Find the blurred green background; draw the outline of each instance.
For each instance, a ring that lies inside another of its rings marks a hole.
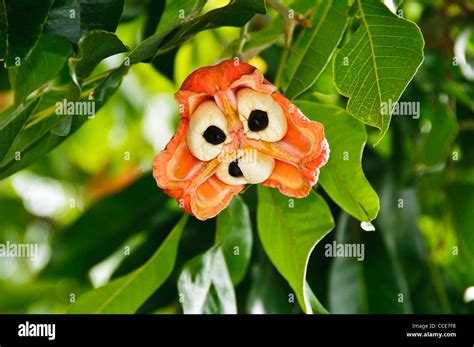
[[[365,174],[379,196],[382,208],[373,223],[376,231],[364,231],[359,223],[326,198],[337,226],[314,249],[308,266],[307,280],[322,305],[331,313],[474,313],[474,78],[472,69],[474,65],[474,5],[468,1],[405,1],[385,2],[400,6],[405,16],[420,25],[426,43],[424,63],[401,99],[421,102],[421,118],[394,116],[386,137],[374,148],[379,133],[371,127],[362,162]],[[72,298],[128,273],[144,263],[160,245],[181,216],[176,204],[157,188],[150,171],[153,158],[169,141],[178,123],[177,107],[173,96],[186,76],[198,67],[212,65],[222,58],[231,58],[235,42],[240,36],[240,28],[223,27],[201,32],[167,54],[160,56],[151,64],[136,64],[131,67],[118,90],[92,120],[85,123],[73,136],[35,163],[0,182],[0,242],[39,243],[40,256],[33,260],[21,258],[0,258],[0,313],[65,313],[70,307]],[[241,197],[248,206],[254,234],[248,271],[235,289],[239,313],[298,313],[302,310],[291,296],[292,290],[268,259],[256,234],[256,211],[257,189],[253,185]],[[215,219],[204,222],[191,218],[186,225],[178,248],[176,264],[170,277],[137,311],[143,313],[182,313],[176,282],[182,268],[187,261],[209,249],[214,243]],[[268,10],[267,15],[256,15],[248,25],[252,40],[243,47],[250,63],[261,69],[270,81],[274,80],[282,47],[283,26],[275,10]],[[115,34],[131,49],[153,32],[153,6],[159,6],[156,1],[126,0],[123,16]],[[332,81],[332,70],[328,67],[322,76],[302,98],[344,107],[345,101],[337,92]],[[362,263],[353,258],[329,258],[324,256],[324,245],[333,241],[365,243],[367,256]],[[0,111],[14,102],[6,69],[0,71]],[[104,60],[94,72],[100,73],[120,64],[122,58],[115,56]],[[204,12],[225,5],[227,1],[206,2]],[[452,60],[461,53],[467,61]]]

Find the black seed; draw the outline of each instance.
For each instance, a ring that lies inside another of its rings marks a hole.
[[[209,143],[215,145],[221,144],[225,141],[226,137],[225,133],[220,129],[217,127],[213,125],[212,125],[207,128],[203,134],[204,139]]]
[[[236,160],[229,164],[228,172],[230,176],[235,177],[242,177],[243,175],[243,174],[239,166],[238,165],[238,161]]]
[[[260,110],[253,110],[250,115],[248,119],[248,126],[251,131],[257,132],[263,130],[268,126],[268,121],[269,123],[267,112]]]

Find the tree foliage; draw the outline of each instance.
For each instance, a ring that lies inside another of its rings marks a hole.
[[[474,203],[473,78],[474,37],[469,32],[469,16],[474,15],[473,1],[397,1],[395,9],[378,0],[233,0],[229,1],[189,0],[0,0],[0,191],[0,241],[39,243],[43,257],[32,266],[27,260],[0,258],[0,312],[138,313],[403,313],[474,312],[474,305],[462,295],[474,282],[474,247],[472,209]],[[154,153],[163,147],[176,125],[177,110],[171,97],[185,77],[196,68],[231,58],[245,60],[255,65],[312,120],[322,123],[331,149],[330,161],[321,171],[318,184],[306,199],[291,199],[269,188],[251,186],[215,219],[202,222],[182,214],[173,201],[157,188],[149,171]],[[336,244],[364,245],[364,258],[330,255],[329,249]],[[94,104],[92,112],[58,112],[59,105]],[[42,202],[46,196],[57,202],[54,206]]]

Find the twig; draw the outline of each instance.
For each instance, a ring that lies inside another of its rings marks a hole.
[[[277,69],[275,80],[275,86],[280,87],[282,75],[287,61],[295,27],[298,25],[305,27],[311,26],[311,21],[307,19],[304,15],[297,13],[293,13],[290,15],[291,11],[292,10],[279,0],[267,0],[267,4],[278,12],[282,17],[284,21],[285,39],[283,50],[281,55]]]
[[[239,40],[236,43],[234,55],[234,57],[239,57],[237,58],[242,59],[243,49],[245,44],[249,39],[248,29],[249,25],[250,22],[248,22],[241,28]]]

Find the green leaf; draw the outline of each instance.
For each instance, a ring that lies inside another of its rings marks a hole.
[[[395,271],[399,277],[399,283],[400,287],[408,285],[411,288],[419,288],[422,286],[432,286],[432,281],[428,260],[427,252],[424,241],[417,224],[420,218],[420,211],[416,189],[401,186],[401,182],[399,175],[394,174],[394,169],[387,171],[387,175],[384,177],[381,190],[381,210],[375,225],[376,230],[379,230],[388,252],[392,256]],[[411,271],[414,267],[419,271]],[[414,297],[417,293],[413,289]]]
[[[161,201],[160,205],[164,205],[159,213],[153,213],[147,218],[151,224],[146,229],[136,235],[132,235],[124,244],[127,244],[135,239],[139,240],[136,245],[132,245],[130,254],[122,258],[119,265],[115,268],[111,276],[111,279],[119,278],[133,271],[146,262],[156,250],[156,244],[162,243],[167,235],[163,235],[163,230],[170,230],[177,222],[181,215],[180,210],[170,208],[170,199],[165,206]],[[177,256],[175,268],[183,264],[182,257],[182,248],[180,248]],[[185,243],[184,235],[189,235],[189,226],[190,222],[188,222],[183,233],[183,237],[180,242]],[[176,294],[176,282],[173,288],[173,302],[175,302]],[[114,252],[111,256],[112,258],[118,253]],[[154,296],[158,294],[155,292]]]
[[[161,17],[162,10],[165,6],[165,1],[161,0],[157,0],[160,2],[159,7],[157,7],[156,0],[149,1],[135,0],[128,0],[124,2],[124,6],[122,14],[120,19],[120,23],[128,23],[140,17],[145,13],[148,14],[148,20],[150,16],[157,17],[158,22]],[[155,1],[154,5],[150,4]]]
[[[221,245],[232,282],[235,286],[245,277],[250,260],[253,240],[250,214],[247,206],[239,196],[235,196],[228,207],[219,214],[217,218],[216,235],[216,244]]]
[[[329,275],[329,308],[331,313],[342,314],[369,313],[412,313],[410,297],[405,280],[396,267],[396,260],[387,250],[378,232],[364,232],[355,220],[350,218],[347,214],[343,213],[337,224],[335,243],[326,244],[325,252],[333,254],[338,249],[333,247],[344,247],[348,245],[352,247],[359,245],[364,246],[363,259],[359,261],[357,257],[339,256],[332,260]],[[401,293],[403,297],[403,302],[399,301]]]
[[[121,17],[124,5],[124,0],[80,0],[81,37],[85,33],[94,30],[102,30],[110,32],[115,32],[116,29]]]
[[[93,30],[102,30],[113,33],[116,29],[121,17],[124,5],[124,0],[55,0],[53,5],[49,13],[45,28],[45,32],[65,37],[73,43],[77,43],[81,37]]]
[[[261,0],[232,0],[229,4],[221,8],[218,8],[179,26],[174,31],[172,37],[167,39],[161,50],[165,51],[183,42],[188,39],[193,35],[201,31],[223,26],[230,26],[239,27],[245,24],[257,13],[264,14],[266,13],[265,2]]]
[[[86,294],[80,297],[78,301],[71,308],[69,312],[74,314],[81,313],[99,313],[112,314],[116,313],[127,314],[135,313],[140,306],[162,285],[171,274],[173,270],[180,238],[189,216],[185,214],[180,220],[167,237],[163,243],[148,261],[142,266],[130,274]]]
[[[305,282],[305,290],[308,296],[309,303],[313,311],[314,312],[322,314],[327,314],[329,313],[326,308],[322,305],[312,290],[307,282]]]
[[[25,156],[31,145],[47,134],[50,129],[61,120],[62,116],[55,114],[55,102],[65,98],[67,94],[63,91],[52,91],[41,94],[34,99],[39,103],[35,109],[31,109],[31,113],[27,115],[27,121],[21,129],[15,133],[12,133],[8,143],[5,143],[5,154],[0,162],[0,176],[4,174],[4,170],[9,164],[16,165],[25,165]],[[14,114],[23,108],[20,104],[12,113]],[[37,122],[34,120],[47,115],[42,122]],[[15,160],[17,153],[22,157]],[[12,163],[14,161],[17,163]]]
[[[53,6],[49,12],[47,21],[43,32],[65,37],[73,43],[77,43],[81,35],[81,14],[79,0],[55,0]]]
[[[416,24],[408,20],[400,18],[392,13],[383,3],[377,0],[357,0],[357,5],[361,21],[361,25],[349,41],[336,55],[334,61],[334,77],[336,85],[341,94],[350,98],[346,108],[352,115],[361,121],[381,130],[379,141],[385,134],[389,126],[393,108],[423,61],[423,53],[424,41],[420,30]]]
[[[114,70],[109,71],[108,75],[98,84],[94,91],[94,99],[98,104],[99,108],[103,106],[114,94],[120,86],[123,78],[127,73],[129,68],[125,65],[122,65]]]
[[[66,297],[77,288],[71,282],[66,281],[58,282],[37,282],[17,283],[13,281],[0,281],[0,310],[4,313],[11,313],[26,312],[31,307],[39,302],[45,305],[57,306],[63,304],[64,301],[58,298]]]
[[[21,128],[20,132],[9,135],[9,142],[1,143],[6,153],[0,163],[0,179],[7,177],[29,165],[63,142],[67,136],[60,136],[54,133],[60,123],[64,121],[65,116],[60,115],[56,113],[57,102],[63,101],[69,96],[68,89],[61,88],[56,90],[50,90],[39,96],[40,102],[33,114],[25,115],[29,121]],[[129,69],[123,66],[120,68],[112,71],[84,83],[80,102],[95,102],[95,111],[98,112],[107,100],[117,89],[120,85],[123,76]],[[69,129],[68,136],[69,136],[82,126],[88,119],[88,115],[74,115]],[[22,106],[20,105],[16,111],[9,109],[6,113],[10,117],[9,113],[16,113]],[[90,100],[88,96],[94,94],[94,99]],[[17,158],[17,154],[21,156],[19,161]]]
[[[452,216],[454,225],[458,239],[459,247],[459,255],[462,260],[464,280],[466,281],[466,285],[471,285],[474,280],[474,274],[471,272],[474,265],[474,235],[473,231],[474,219],[474,215],[472,212],[474,209],[474,185],[468,184],[456,183],[448,187],[448,193],[450,205],[450,213]]]
[[[455,81],[449,82],[445,81],[442,86],[440,86],[441,91],[446,93],[456,99],[460,103],[466,106],[466,108],[473,110],[474,108],[474,88],[472,84]]]
[[[335,106],[330,106],[307,101],[299,101],[295,104],[311,119],[323,123],[325,133],[330,149],[330,157],[326,166],[321,169],[319,182],[331,198],[343,209],[354,217],[361,221],[370,221],[376,218],[380,208],[378,196],[366,178],[362,169],[361,163],[363,151],[367,138],[365,126],[349,115],[345,110]]]
[[[251,263],[249,281],[249,290],[245,304],[245,313],[250,314],[294,314],[302,312],[299,306],[287,299],[291,289],[285,280],[279,274],[269,260],[264,254]],[[263,248],[260,252],[264,253]],[[259,247],[258,252],[261,247]]]
[[[130,63],[133,64],[147,60],[155,56],[161,44],[164,39],[171,31],[166,31],[164,32],[159,32],[154,34],[143,41],[134,49],[131,52],[129,56]]]
[[[70,61],[72,67],[75,75],[80,82],[91,74],[94,69],[103,59],[116,54],[128,51],[128,49],[115,34],[99,30],[95,30],[90,32],[79,41],[79,53],[77,58],[71,58]]]
[[[54,0],[45,0],[41,1],[35,0],[24,0],[20,1],[12,0],[3,0],[2,2],[5,7],[7,15],[8,30],[6,44],[6,57],[5,62],[8,67],[21,64],[28,56],[36,44],[42,31],[47,18],[48,12]],[[5,23],[2,24],[5,28]]]
[[[74,222],[63,230],[53,244],[53,251],[51,259],[43,273],[44,276],[53,276],[84,277],[92,266],[98,263],[114,252],[119,247],[131,236],[147,228],[158,221],[162,222],[174,217],[175,213],[165,212],[169,198],[160,190],[156,189],[156,183],[151,174],[146,174],[137,181],[118,193],[107,197],[91,206]]]
[[[35,110],[39,103],[40,99],[39,98],[26,103],[21,105],[12,112],[10,114],[9,110],[5,111],[0,117],[0,163],[2,163],[5,157],[9,151],[10,147],[18,133],[22,128],[30,116]]]
[[[310,303],[309,295],[305,289],[307,264],[311,253],[315,245],[334,228],[334,222],[330,210],[322,197],[312,191],[308,197],[301,199],[289,199],[281,194],[276,190],[259,186],[258,193],[257,223],[259,236],[265,250],[270,259],[280,273],[288,282],[294,291],[302,309],[307,313],[313,313]]]
[[[210,11],[203,15],[188,21],[179,24],[173,28],[161,32],[159,31],[142,42],[130,53],[130,63],[134,63],[146,60],[173,48],[190,38],[198,32],[222,26],[231,26],[238,27],[242,26],[246,23],[257,13],[266,14],[265,4],[263,0],[232,0],[229,4],[223,7]]]
[[[285,94],[288,98],[293,99],[311,87],[319,77],[330,60],[346,29],[348,18],[347,14],[348,8],[347,0],[330,0],[328,1],[320,1],[316,10],[312,18],[312,27],[305,30],[292,47],[291,54],[288,63],[288,77],[289,83],[286,89]]]
[[[249,33],[251,39],[245,42],[243,49],[242,56],[242,61],[247,61],[253,57],[259,54],[273,45],[278,42],[278,40],[284,39],[284,24],[281,16],[277,16],[279,17],[273,19],[272,25],[265,26],[261,29],[257,31],[253,31]],[[224,54],[228,56],[232,56],[235,44],[235,43],[228,45],[224,53]]]
[[[430,131],[423,135],[421,140],[420,157],[419,161],[429,168],[438,167],[443,167],[450,153],[452,145],[458,131],[458,124],[455,115],[447,103],[435,102],[431,104],[425,102],[422,106],[421,114],[425,115],[424,120],[429,122]]]
[[[50,130],[51,134],[61,136],[67,136],[70,132],[72,127],[73,119],[73,115],[65,115],[61,121],[57,124]],[[80,101],[80,88],[75,82],[71,82],[69,87],[69,91],[65,99],[72,102]]]
[[[154,32],[165,32],[177,26],[177,22],[185,22],[197,16],[201,11],[207,2],[207,0],[166,0],[166,5],[162,16],[159,22],[158,26]]]
[[[5,0],[0,0],[0,60],[4,60],[5,55],[6,53],[7,43],[8,25],[6,7]]]
[[[367,313],[367,308],[365,286],[364,280],[360,278],[363,264],[358,263],[356,259],[345,257],[333,259],[330,269],[328,295],[329,293],[329,309],[331,313],[340,314],[346,314]],[[338,221],[335,241],[341,244],[350,242],[348,235],[350,231],[348,229],[349,218],[347,214],[343,214]]]
[[[195,314],[204,313],[211,314],[221,313],[228,314],[237,313],[236,299],[231,279],[228,272],[224,256],[221,247],[216,245],[205,253],[194,258],[185,264],[178,280],[178,289],[182,303],[184,314],[190,313]]]
[[[71,45],[66,39],[52,35],[41,35],[38,43],[32,51],[27,59],[24,60],[21,66],[19,66],[17,71],[14,84],[16,104],[21,102],[33,91],[56,76],[66,62],[68,57],[71,52]]]
[[[0,209],[3,215],[9,218],[0,218],[0,240],[8,240],[8,234],[11,233],[11,230],[17,230],[22,233],[25,232],[29,224],[33,218],[25,209],[22,198],[16,197],[10,197],[4,196],[0,198]]]
[[[155,27],[158,19],[154,16],[149,17],[146,26],[151,26],[153,30],[148,29],[148,32],[143,33],[145,38],[157,32],[166,34],[176,27],[177,22],[182,23],[193,19],[199,14],[208,0],[197,0],[193,1],[185,0],[173,0],[167,2],[161,19],[160,17],[158,28]],[[167,51],[164,53],[154,57],[152,63],[155,69],[171,80],[174,78],[175,65],[177,64],[176,59],[177,51],[181,47],[177,46],[172,49]],[[163,0],[156,0],[157,4],[153,6],[162,6]],[[201,42],[203,40],[197,40],[195,43]],[[151,1],[150,6],[153,5]]]
[[[169,6],[167,6],[166,1],[160,0],[150,0],[146,8],[148,15],[146,19],[145,23],[143,27],[143,37],[147,37],[155,33],[157,28],[158,24],[162,22],[163,17],[165,9],[167,10]],[[172,1],[170,5],[174,3],[179,3],[179,1]],[[189,1],[185,2],[189,4]]]

